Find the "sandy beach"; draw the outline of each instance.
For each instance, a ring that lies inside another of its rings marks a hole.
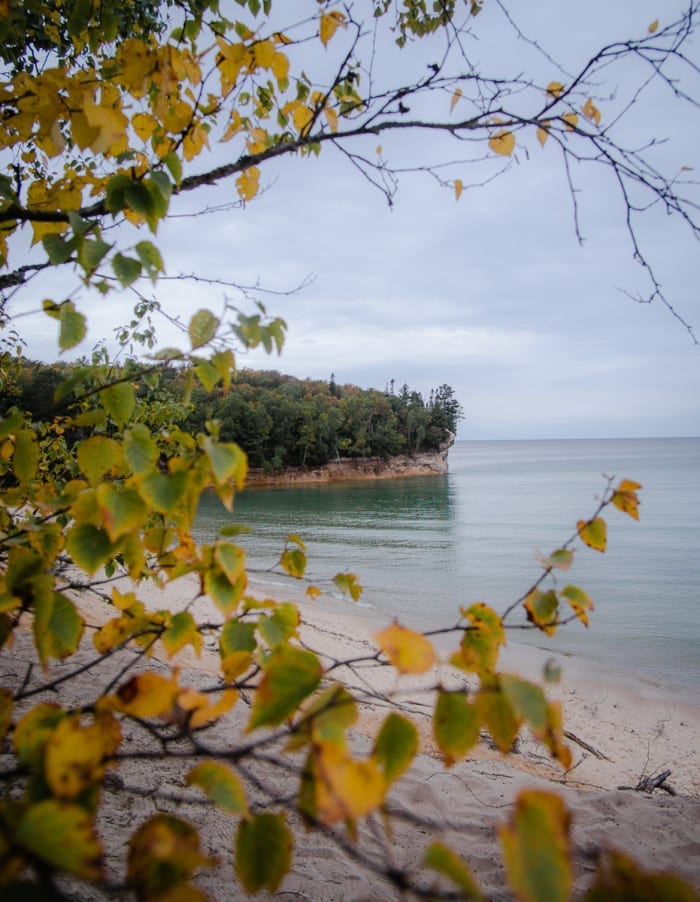
[[[334,836],[305,830],[297,814],[288,815],[296,835],[293,867],[273,898],[321,900],[399,899],[398,890],[376,873],[388,860],[395,868],[413,870],[433,837],[446,842],[464,858],[488,899],[512,899],[500,859],[496,828],[508,819],[519,790],[538,786],[562,795],[571,812],[575,898],[581,897],[591,880],[597,851],[604,845],[629,853],[647,869],[674,871],[700,889],[700,709],[670,698],[660,690],[643,694],[633,687],[610,683],[604,674],[585,674],[576,659],[559,659],[563,679],[549,693],[562,702],[573,762],[565,772],[524,729],[513,751],[504,758],[484,736],[467,760],[445,770],[433,739],[430,721],[433,686],[475,685],[471,677],[442,662],[421,677],[405,677],[368,659],[378,650],[371,637],[385,624],[374,611],[330,598],[306,600],[301,587],[290,582],[283,595],[274,584],[276,600],[293,599],[301,613],[299,641],[319,654],[325,666],[350,659],[366,658],[353,667],[334,667],[333,678],[345,682],[362,702],[360,719],[350,732],[354,754],[370,753],[371,736],[392,705],[409,714],[418,727],[422,745],[410,769],[387,796],[393,826],[388,840],[377,818],[361,822],[357,843],[350,843],[342,827],[334,828]],[[157,765],[158,786],[153,786],[154,765],[131,760],[109,775],[100,822],[110,875],[123,878],[125,841],[139,824],[159,810],[172,810],[199,825],[206,853],[220,860],[217,869],[202,871],[195,881],[213,900],[244,897],[230,863],[237,821],[208,806],[185,784],[183,765],[166,760]],[[269,805],[292,796],[298,788],[302,756],[276,747],[242,766],[252,804]],[[190,609],[197,619],[212,623],[222,619],[208,599],[196,596],[195,586],[182,581],[166,590],[142,586],[137,593],[149,608]],[[170,662],[161,654],[146,665],[164,673],[175,663],[182,668],[180,681],[199,689],[214,686],[219,662],[213,638],[198,657],[187,649]],[[251,699],[244,695],[231,714],[205,733],[209,748],[228,747],[242,737]],[[500,670],[536,679],[550,655],[533,648],[512,644],[503,652]],[[105,685],[116,674],[113,659],[66,684],[67,700],[78,700],[82,692],[95,693],[96,680]],[[31,657],[28,633],[17,638],[11,668],[20,677]],[[98,626],[115,614],[106,604],[80,601],[89,625]],[[666,783],[676,795],[657,789],[652,793],[634,790],[641,778],[671,770]],[[148,739],[138,727],[126,725],[122,749],[128,752],[148,746]],[[72,669],[92,653],[88,648],[55,669]],[[253,595],[264,598],[272,587],[258,581],[251,586]],[[440,652],[458,646],[457,636],[441,641]]]

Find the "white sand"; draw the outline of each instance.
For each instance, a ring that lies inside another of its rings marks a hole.
[[[439,680],[451,685],[465,684],[465,676],[444,664],[423,678],[399,678],[391,668],[364,664],[335,673],[365,697],[360,723],[352,735],[355,753],[370,751],[369,729],[376,728],[392,703],[410,712],[420,728],[422,747],[410,770],[389,794],[389,806],[396,816],[390,841],[384,838],[379,819],[363,823],[357,844],[344,851],[332,838],[304,830],[294,814],[289,817],[297,835],[294,864],[275,898],[321,900],[398,899],[396,888],[370,870],[388,860],[398,868],[415,868],[435,833],[462,854],[489,899],[510,899],[494,829],[508,818],[514,798],[523,787],[542,786],[563,796],[573,814],[573,844],[576,896],[580,896],[590,881],[596,849],[605,844],[628,852],[648,869],[676,871],[700,889],[700,709],[665,697],[644,697],[630,688],[584,678],[570,658],[563,660],[563,680],[553,693],[564,702],[565,729],[605,757],[601,758],[572,742],[573,765],[567,773],[547,759],[545,751],[524,732],[516,753],[504,757],[482,742],[468,760],[445,771],[435,749],[430,730],[430,688]],[[138,824],[157,811],[173,809],[166,797],[195,798],[184,783],[182,766],[165,761],[122,764],[105,796],[100,824],[113,876],[123,877],[123,844]],[[301,641],[318,652],[327,663],[376,653],[371,636],[382,624],[374,612],[329,598],[308,602],[295,584],[283,594],[298,602],[302,614]],[[213,809],[179,801],[177,813],[199,824],[206,849],[222,862],[216,870],[203,872],[196,881],[214,900],[243,897],[230,864],[236,822]],[[165,592],[142,586],[137,594],[149,607],[177,609],[188,605],[198,619],[210,622],[222,620],[206,598],[197,598],[194,585],[181,582]],[[276,749],[276,764],[260,760],[250,764],[250,772],[284,798],[297,790],[300,756]],[[197,686],[212,686],[219,661],[212,643],[198,660],[189,650],[175,658],[183,668],[182,681]],[[206,742],[215,748],[230,747],[241,738],[248,711],[245,698],[228,718],[206,733]],[[506,651],[500,669],[530,677],[539,676],[547,655],[535,649],[514,646]],[[657,789],[653,795],[617,787],[636,785],[641,776],[670,768],[668,783],[679,793],[675,797]],[[68,691],[77,699],[114,674],[114,664],[109,661],[71,683]],[[148,746],[147,738],[136,725],[125,727],[124,751]],[[115,613],[99,603],[81,603],[90,623],[97,625]],[[20,676],[31,655],[27,642],[18,641],[11,668]],[[251,788],[251,801],[266,802],[264,792]],[[153,660],[149,666],[166,670],[165,660]],[[74,663],[67,662],[57,668],[73,669]],[[123,785],[142,794],[120,791]],[[265,597],[264,585],[254,594]]]

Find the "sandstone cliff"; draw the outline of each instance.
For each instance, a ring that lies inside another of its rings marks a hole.
[[[440,446],[439,451],[397,456],[385,461],[380,458],[338,458],[323,466],[312,468],[289,467],[278,473],[267,473],[262,469],[253,469],[249,471],[246,484],[250,486],[284,485],[341,481],[398,478],[417,476],[443,475],[448,472],[448,454],[455,437],[450,433],[448,440]]]

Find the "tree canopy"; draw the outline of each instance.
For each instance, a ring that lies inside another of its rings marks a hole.
[[[334,676],[343,662],[327,662],[300,642],[298,606],[252,597],[234,525],[208,544],[194,543],[192,526],[201,492],[212,489],[229,510],[244,484],[249,460],[216,416],[185,429],[184,419],[195,390],[229,390],[239,348],[282,349],[287,324],[248,290],[243,308],[229,301],[220,313],[202,307],[180,323],[181,346],[158,347],[156,322],[169,311],[148,292],[169,268],[158,230],[180,201],[214,186],[231,208],[248,206],[266,187],[264,169],[273,159],[337,152],[392,203],[402,173],[426,171],[458,201],[473,184],[486,184],[517,158],[552,148],[561,162],[576,211],[575,163],[604,167],[613,177],[631,244],[648,277],[648,295],[673,311],[637,229],[644,216],[661,207],[698,236],[696,185],[685,171],[662,172],[654,162],[653,141],[622,141],[618,126],[654,80],[684,102],[689,116],[698,115],[693,83],[698,71],[689,50],[697,27],[698,5],[691,1],[677,18],[649,22],[642,33],[600,48],[578,71],[566,73],[541,51],[546,74],[507,76],[471,65],[468,41],[480,31],[479,0],[356,0],[350,3],[192,0],[165,2],[90,0],[0,2],[3,71],[0,87],[0,316],[3,328],[0,373],[3,391],[16,383],[31,314],[55,320],[59,351],[80,349],[91,312],[127,292],[134,312],[118,326],[116,355],[106,344],[46,381],[43,409],[33,417],[21,403],[7,407],[0,422],[0,647],[5,685],[0,690],[0,733],[6,753],[0,771],[0,886],[19,897],[54,898],[76,892],[76,879],[148,899],[199,898],[194,874],[214,864],[201,849],[196,827],[177,814],[178,799],[163,798],[164,810],[134,825],[116,878],[96,830],[101,802],[113,768],[139,759],[153,762],[153,791],[158,793],[158,768],[177,763],[184,783],[237,822],[233,866],[245,891],[276,890],[291,867],[292,824],[320,830],[344,854],[357,855],[401,892],[442,897],[479,895],[459,854],[436,841],[427,845],[422,866],[445,881],[440,888],[357,849],[357,824],[379,812],[381,830],[391,830],[385,798],[417,753],[418,734],[410,719],[393,711],[381,722],[368,755],[358,756],[349,739],[359,703]],[[450,631],[458,643],[446,663],[475,682],[459,692],[433,685],[434,737],[446,767],[466,757],[484,728],[505,754],[524,724],[561,765],[570,761],[558,708],[538,685],[499,670],[499,652],[514,618],[548,636],[572,619],[587,624],[593,605],[584,590],[555,579],[571,567],[578,542],[605,551],[606,507],[638,518],[637,482],[608,483],[599,506],[542,562],[536,578],[501,614],[484,602],[461,608]],[[505,864],[519,899],[566,898],[570,890],[568,818],[559,798],[536,792],[523,794],[501,839]],[[431,639],[396,623],[377,635],[369,663],[405,674],[428,672],[437,657]],[[151,659],[201,651],[206,640],[217,649],[219,673],[214,684],[199,691]],[[208,597],[218,620],[198,622],[189,608],[149,610],[138,593],[148,582]],[[273,747],[295,756],[293,796],[283,797],[255,770]],[[633,863],[619,858],[595,877],[599,898],[624,898],[624,878],[641,879]],[[289,576],[303,579],[306,563],[304,539],[291,531],[278,565]],[[614,101],[615,74],[631,62],[637,85],[621,110]],[[459,412],[449,386],[440,386],[431,401],[448,429]],[[182,398],[174,404],[165,376],[173,360],[182,366]],[[251,707],[224,741],[214,728],[241,709],[241,694]],[[31,639],[33,663],[19,674],[11,647]],[[86,672],[95,675],[93,696],[76,698],[70,682]],[[356,601],[362,588],[355,574],[339,573],[335,585]],[[85,617],[84,600],[97,600],[105,616],[99,626]],[[147,751],[130,750],[125,732],[132,727],[146,738]],[[441,135],[436,158],[415,137]],[[660,892],[687,892],[666,877],[653,886]],[[532,846],[533,831],[549,841]]]

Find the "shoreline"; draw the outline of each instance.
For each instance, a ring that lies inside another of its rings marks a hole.
[[[448,474],[448,450],[439,451],[419,453],[412,455],[398,455],[387,460],[378,457],[360,458],[340,458],[316,467],[287,467],[278,473],[270,473],[261,468],[250,468],[246,478],[246,489],[273,486],[288,486],[342,482],[408,478],[422,476],[436,476]]]

